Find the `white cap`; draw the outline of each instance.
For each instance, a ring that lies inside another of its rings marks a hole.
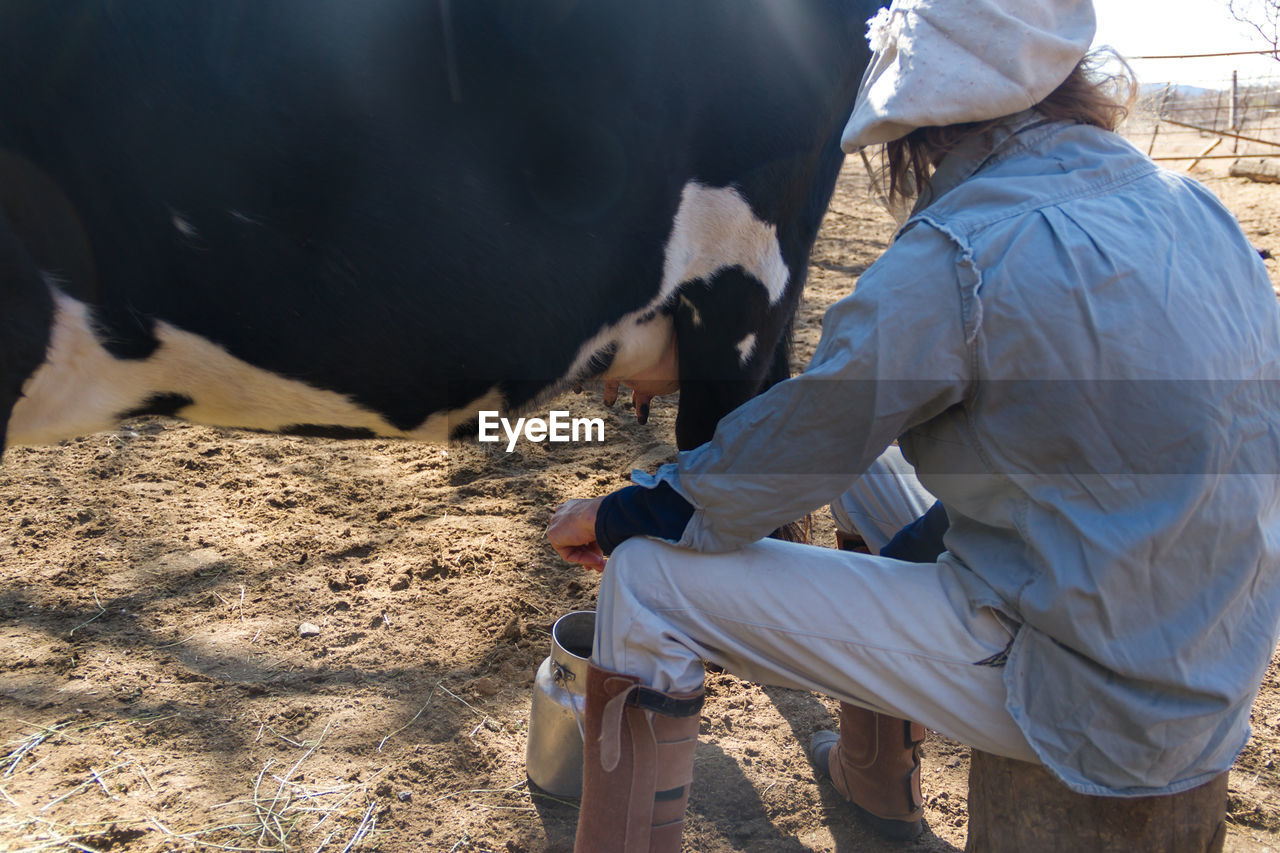
[[[1020,112],[1040,102],[1064,81],[1088,51],[1097,27],[1092,0],[896,0],[870,20],[867,37],[874,52],[841,140],[845,152],[901,138],[917,128],[990,120]]]

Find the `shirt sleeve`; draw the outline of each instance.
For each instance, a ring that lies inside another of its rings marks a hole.
[[[674,542],[679,540],[694,511],[693,506],[666,483],[660,483],[652,489],[634,485],[619,490],[605,497],[598,510],[595,524],[596,540],[606,557],[623,541],[633,536],[649,536]]]
[[[713,439],[651,475],[634,471],[634,482],[650,488],[666,483],[695,509],[677,543],[697,550],[725,552],[752,542],[836,498],[901,434],[962,402],[969,388],[973,359],[966,337],[957,245],[927,223],[914,223],[860,279],[855,293],[831,307],[824,317],[822,339],[807,370],[742,405],[721,421]]]

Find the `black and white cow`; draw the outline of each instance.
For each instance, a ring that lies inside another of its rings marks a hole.
[[[0,9],[0,445],[49,441],[106,428],[126,414],[163,413],[220,426],[444,439],[473,420],[480,409],[527,409],[569,385],[595,377],[661,388],[663,364],[679,364],[678,444],[686,449],[708,439],[721,416],[787,372],[787,339],[810,251],[842,160],[838,140],[867,60],[864,26],[877,4],[870,0],[7,0]]]

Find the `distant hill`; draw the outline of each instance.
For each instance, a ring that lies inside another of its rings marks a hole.
[[[1183,100],[1216,95],[1219,90],[1193,86],[1176,84],[1171,87],[1170,97]],[[1139,86],[1139,98],[1144,99],[1161,97],[1169,83],[1148,83]]]

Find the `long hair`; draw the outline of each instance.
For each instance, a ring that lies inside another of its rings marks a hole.
[[[1081,61],[1062,84],[1032,108],[1048,119],[1086,124],[1112,131],[1126,118],[1137,93],[1137,84],[1130,68],[1112,50],[1092,53]],[[934,167],[949,150],[971,135],[989,133],[1002,119],[944,126],[920,127],[906,136],[884,145],[885,181],[890,202],[900,201],[926,189]],[[1104,71],[1102,66],[1118,62],[1118,70]]]

